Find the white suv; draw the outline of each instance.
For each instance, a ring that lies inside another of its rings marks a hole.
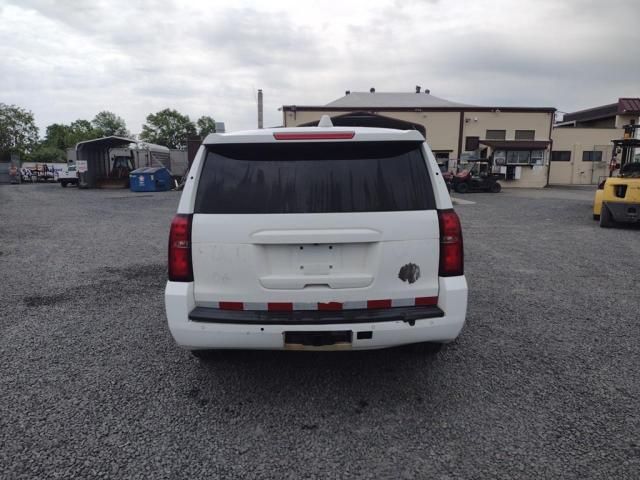
[[[177,343],[197,355],[209,349],[369,349],[421,342],[437,345],[455,340],[466,321],[467,285],[463,270],[463,245],[460,225],[435,158],[419,132],[357,127],[333,127],[326,116],[318,127],[271,129],[209,135],[195,157],[169,235],[169,278],[164,295],[169,328]]]

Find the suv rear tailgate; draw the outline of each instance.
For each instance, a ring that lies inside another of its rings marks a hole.
[[[299,303],[364,301],[380,299],[404,300],[419,297],[437,296],[439,247],[436,211],[423,212],[404,212],[402,216],[389,212],[360,213],[356,225],[353,216],[346,214],[249,216],[239,220],[237,216],[217,215],[194,215],[193,223],[192,244],[196,305],[209,306],[221,301],[248,302],[292,302]],[[306,225],[303,230],[296,227],[301,224]]]

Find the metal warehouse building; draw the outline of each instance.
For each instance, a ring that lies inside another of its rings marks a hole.
[[[431,95],[429,90],[421,91],[420,87],[416,87],[415,92],[376,92],[373,88],[368,92],[345,92],[344,96],[324,106],[286,105],[282,107],[283,115],[283,125],[287,127],[317,124],[322,115],[328,114],[335,125],[366,125],[420,130],[425,135],[438,161],[452,169],[460,159],[473,158],[493,158],[495,169],[505,176],[505,186],[530,187],[544,187],[548,181],[548,167],[551,154],[551,136],[556,108],[549,107],[489,107],[457,103]]]

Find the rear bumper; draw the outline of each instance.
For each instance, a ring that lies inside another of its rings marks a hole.
[[[411,324],[420,319],[444,317],[444,313],[438,306],[419,306],[417,307],[400,307],[384,309],[364,309],[333,311],[309,310],[299,310],[286,312],[260,311],[240,311],[222,310],[215,308],[197,307],[189,313],[189,320],[197,322],[245,325],[302,325],[311,327],[318,325],[341,325],[347,323],[376,323],[400,320]]]
[[[604,203],[610,212],[615,222],[633,223],[640,222],[640,203],[607,202]]]
[[[177,344],[188,349],[285,349],[284,332],[311,331],[315,332],[345,330],[353,332],[352,349],[374,349],[421,342],[450,342],[458,336],[465,323],[467,300],[467,287],[465,276],[439,279],[439,303],[437,307],[420,307],[396,308],[368,312],[369,317],[352,312],[295,312],[271,314],[267,312],[233,312],[196,308],[192,283],[167,282],[165,293],[165,304],[169,328]],[[358,339],[357,332],[372,332],[371,338]]]

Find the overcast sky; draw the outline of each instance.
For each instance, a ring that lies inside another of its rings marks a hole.
[[[195,119],[204,113],[226,123],[228,131],[256,127],[256,89],[265,90],[265,126],[281,125],[283,116],[277,110],[282,104],[323,105],[343,95],[345,90],[413,91],[416,84],[429,89],[433,95],[460,102],[493,106],[553,106],[565,112],[613,102],[622,96],[640,96],[640,0],[436,1],[428,0],[209,1],[66,0],[0,0],[0,101],[33,110],[42,135],[47,124],[92,118],[99,110],[111,110],[124,118],[130,131],[138,133],[147,114],[170,106]]]

